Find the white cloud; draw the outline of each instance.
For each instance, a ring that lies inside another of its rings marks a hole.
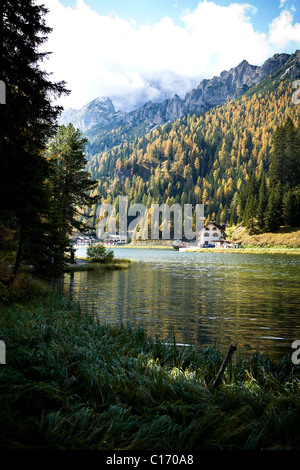
[[[293,17],[291,11],[283,10],[278,18],[274,19],[270,27],[270,31],[269,38],[270,43],[282,48],[286,46],[289,42],[293,41],[298,42],[300,47],[300,23],[293,24]]]
[[[255,12],[252,6],[247,4],[231,4],[227,7],[219,6],[212,2],[204,1],[199,3],[197,9],[191,13],[187,12],[184,16],[183,19],[190,33],[192,41],[197,44],[196,57],[207,74],[218,73],[225,69],[235,66],[244,59],[255,64],[259,63],[267,57],[269,50],[265,34],[256,32],[246,15],[247,11]],[[210,65],[210,58],[213,56],[217,58],[213,65]]]
[[[54,72],[53,79],[66,81],[73,93],[61,102],[66,107],[80,107],[89,101],[99,96],[113,96],[121,106],[126,100],[132,103],[139,98],[144,100],[159,98],[169,91],[183,95],[204,77],[208,78],[236,65],[244,59],[253,64],[259,64],[271,55],[273,45],[282,44],[299,36],[299,24],[293,25],[291,16],[284,12],[272,23],[269,42],[265,34],[255,31],[247,14],[256,12],[251,5],[232,3],[225,7],[219,6],[212,1],[200,1],[196,10],[184,12],[181,26],[176,25],[171,18],[165,17],[155,24],[137,27],[134,20],[127,21],[114,14],[102,16],[87,5],[88,0],[77,0],[75,8],[65,7],[57,0],[39,0],[49,8],[50,12],[46,17],[47,24],[53,28],[45,48],[53,52],[46,69]]]

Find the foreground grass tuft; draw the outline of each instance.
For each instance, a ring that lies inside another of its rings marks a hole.
[[[268,357],[257,354],[248,360],[241,360],[227,368],[220,387],[217,391],[211,387],[222,362],[221,354],[212,347],[199,351],[192,348],[176,348],[148,338],[143,329],[135,329],[100,324],[94,316],[81,313],[79,307],[59,294],[45,292],[29,301],[2,307],[0,311],[0,339],[6,343],[6,365],[0,365],[0,448],[5,449],[94,449],[104,450],[123,449],[145,450],[284,449],[300,449],[300,396],[299,392],[300,372],[291,362],[290,357],[278,363],[272,362]]]

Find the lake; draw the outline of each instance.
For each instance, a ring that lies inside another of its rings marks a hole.
[[[207,346],[215,346],[222,352],[226,352],[234,341],[238,345],[237,356],[247,357],[256,351],[269,353],[272,358],[279,359],[284,355],[292,355],[291,343],[295,340],[300,340],[300,313],[299,309],[300,291],[299,279],[300,257],[296,255],[239,254],[231,253],[191,253],[165,249],[117,248],[113,249],[116,258],[130,258],[135,261],[128,270],[102,272],[77,272],[72,275],[66,274],[64,278],[64,288],[70,295],[72,299],[79,301],[83,311],[94,312],[104,323],[129,325],[135,327],[143,326],[149,336],[168,342],[184,343],[203,348]],[[82,247],[77,251],[76,256],[84,256],[86,249]]]

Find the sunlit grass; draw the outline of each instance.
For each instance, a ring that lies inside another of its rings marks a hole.
[[[110,270],[118,270],[127,269],[131,265],[132,261],[131,259],[114,259],[110,262],[106,263],[100,263],[90,262],[86,259],[82,259],[83,263],[77,264],[70,264],[66,267],[65,271],[69,273],[73,272],[82,271],[96,271],[103,270],[101,271]]]
[[[300,248],[294,248],[286,246],[276,247],[260,247],[248,245],[237,249],[233,248],[197,248],[199,247],[185,249],[188,252],[206,252],[239,254],[279,254],[296,255],[300,254]]]
[[[289,357],[276,364],[266,356],[256,354],[249,359],[236,360],[227,367],[219,389],[215,390],[212,385],[223,359],[219,351],[213,348],[198,349],[167,344],[148,338],[143,329],[100,324],[96,317],[82,313],[77,305],[58,294],[45,292],[28,302],[2,307],[0,318],[0,337],[6,344],[6,365],[0,366],[0,447],[7,449],[106,449],[147,450],[282,449],[300,449],[300,403],[300,373]]]
[[[275,232],[251,233],[244,227],[240,226],[233,226],[226,229],[227,238],[233,241],[237,241],[248,247],[266,248],[283,249],[300,249],[300,228],[296,228],[282,227]]]

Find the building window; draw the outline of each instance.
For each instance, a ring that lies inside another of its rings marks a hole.
[[[209,237],[209,233],[207,232],[205,232],[204,235],[204,237]]]
[[[214,234],[213,232],[213,237],[218,237],[218,233],[216,231]]]

